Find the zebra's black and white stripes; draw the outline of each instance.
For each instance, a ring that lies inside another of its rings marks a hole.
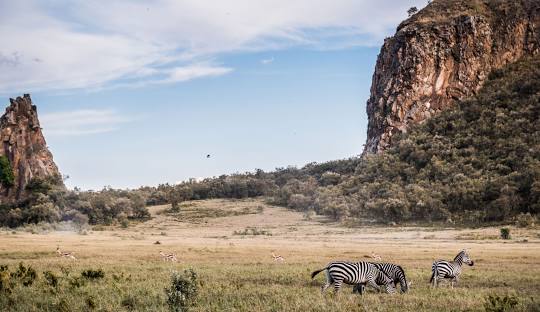
[[[322,292],[332,285],[334,285],[334,293],[338,292],[343,283],[352,285],[361,284],[366,284],[378,290],[380,290],[376,280],[381,282],[385,287],[387,293],[395,293],[395,288],[391,279],[374,265],[368,262],[332,262],[322,269],[312,272],[311,277],[313,278],[322,271],[326,271],[327,279],[326,284],[322,288]]]
[[[404,271],[402,267],[398,265],[390,263],[371,263],[375,266],[387,276],[391,279],[396,288],[398,283],[400,284],[401,292],[405,293],[408,291],[410,283],[408,282]],[[358,284],[354,286],[353,292],[357,292],[362,293],[364,288],[365,284]],[[384,280],[377,279],[376,281],[378,285],[384,285]]]
[[[451,280],[451,286],[453,289],[454,283],[458,283],[462,270],[462,265],[465,263],[470,266],[474,266],[474,261],[471,259],[466,250],[461,250],[458,254],[453,261],[439,260],[434,262],[432,266],[432,275],[430,281],[435,288],[440,280],[449,279]]]

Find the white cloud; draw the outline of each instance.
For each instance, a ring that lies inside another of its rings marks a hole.
[[[321,49],[379,44],[406,15],[407,8],[414,5],[420,7],[425,4],[425,0],[222,0],[165,0],[133,1],[129,0],[107,1],[52,1],[27,0],[25,1],[0,1],[0,39],[0,93],[58,89],[106,88],[111,85],[134,86],[156,83],[171,83],[231,72],[225,67],[201,68],[199,64],[218,58],[221,53],[240,51],[255,51],[279,49],[300,45]]]
[[[89,110],[79,110],[58,112],[43,114],[40,118],[41,124],[47,136],[74,136],[94,134],[109,132],[116,130],[120,124],[132,121],[134,119],[123,116],[112,110],[107,109],[101,110],[87,109]]]
[[[261,64],[266,65],[273,63],[274,59],[273,57],[268,59],[263,59],[261,60]]]

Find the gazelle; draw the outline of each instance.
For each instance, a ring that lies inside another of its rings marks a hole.
[[[175,254],[167,254],[160,251],[159,253],[162,258],[162,260],[167,261],[176,262],[178,261]]]
[[[61,257],[68,258],[73,260],[77,260],[73,252],[64,252],[60,250],[59,246],[57,246],[56,252],[60,258]]]
[[[276,262],[283,262],[285,261],[284,257],[283,257],[280,255],[275,255],[273,252],[272,254],[273,260]]]
[[[381,261],[382,259],[382,257],[380,255],[376,254],[373,252],[372,251],[370,257],[375,260],[377,261]]]

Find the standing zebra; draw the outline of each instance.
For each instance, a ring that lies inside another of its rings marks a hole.
[[[387,276],[391,279],[396,288],[398,283],[400,284],[401,292],[405,294],[408,290],[411,283],[407,281],[405,273],[402,267],[398,265],[390,263],[370,263],[375,266]],[[353,292],[357,292],[361,294],[366,283],[354,285]],[[378,285],[384,285],[384,280],[380,278],[376,280]]]
[[[332,262],[324,268],[313,272],[311,275],[312,279],[321,272],[326,270],[327,280],[326,284],[322,287],[321,291],[324,293],[325,290],[333,284],[334,286],[334,293],[337,293],[343,283],[354,285],[364,283],[378,290],[379,289],[376,280],[380,281],[382,285],[385,285],[386,291],[388,293],[395,293],[396,290],[391,279],[382,272],[374,265],[368,262],[358,262],[354,263],[348,262]]]
[[[474,261],[471,259],[466,250],[461,250],[458,254],[453,261],[439,260],[434,262],[432,266],[432,275],[430,281],[434,287],[437,287],[438,280],[443,279],[451,279],[451,286],[453,289],[455,283],[459,282],[459,277],[461,273],[463,263],[467,263],[470,267],[474,265]]]

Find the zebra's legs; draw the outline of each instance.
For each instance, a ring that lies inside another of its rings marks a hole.
[[[340,281],[335,281],[334,286],[334,295],[337,295],[339,291],[343,281],[339,280]]]

